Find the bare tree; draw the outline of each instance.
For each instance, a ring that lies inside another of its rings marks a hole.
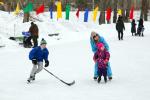
[[[24,12],[23,23],[28,22],[29,22],[30,13],[28,12]],[[23,6],[24,9],[27,5],[28,3],[28,0],[26,3],[24,0],[21,1],[23,2],[21,2]]]
[[[140,18],[145,18],[144,19],[146,22],[148,19],[148,7],[149,3],[148,5],[148,0],[142,0],[141,13]],[[144,16],[145,17],[143,17],[143,16]]]
[[[116,23],[117,17],[117,6],[118,0],[113,0],[113,12],[114,10],[113,15],[113,23]]]
[[[122,17],[124,21],[125,19],[125,4],[126,6],[125,0],[119,0],[120,8],[122,12]]]
[[[106,4],[106,0],[100,0],[100,11],[99,22],[100,26],[101,24],[105,24],[105,16]]]
[[[131,5],[132,1],[131,3],[131,0],[126,0],[126,4],[125,2],[126,6],[125,5],[126,10],[124,11],[126,11],[125,16],[124,22],[125,20],[125,22],[129,22],[129,16]]]

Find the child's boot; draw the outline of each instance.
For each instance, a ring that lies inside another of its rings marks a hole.
[[[104,76],[104,80],[106,84],[107,82],[107,76]]]
[[[99,84],[101,80],[101,76],[99,76],[98,78],[98,82]]]

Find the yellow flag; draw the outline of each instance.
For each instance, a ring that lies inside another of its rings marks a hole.
[[[57,1],[57,19],[62,18],[62,8],[60,0],[58,3]]]
[[[18,2],[17,5],[16,9],[14,13],[15,15],[19,14],[20,10],[20,7]]]
[[[120,9],[118,9],[118,15],[122,15],[122,10]]]
[[[0,1],[0,5],[3,5],[5,3],[1,2]]]
[[[96,21],[96,19],[98,11],[98,7],[96,7],[93,12],[93,21]]]

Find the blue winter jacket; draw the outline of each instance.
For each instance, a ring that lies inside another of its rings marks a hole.
[[[47,48],[45,48],[42,50],[40,46],[34,48],[30,51],[29,56],[29,58],[30,60],[35,59],[39,62],[43,62],[43,60],[47,61],[48,59],[49,52]]]
[[[99,42],[104,44],[104,45],[107,51],[108,50],[109,52],[109,47],[107,43],[103,37],[101,35],[100,37],[98,33],[99,38]],[[96,45],[93,39],[93,37],[90,37],[90,41],[92,50],[95,54],[97,50],[97,49]]]

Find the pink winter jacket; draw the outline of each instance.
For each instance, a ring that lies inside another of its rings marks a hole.
[[[98,67],[101,68],[106,68],[108,62],[110,57],[110,53],[105,49],[103,51],[99,50],[98,49],[96,53],[95,53],[93,58],[95,62],[96,61],[98,63]]]

